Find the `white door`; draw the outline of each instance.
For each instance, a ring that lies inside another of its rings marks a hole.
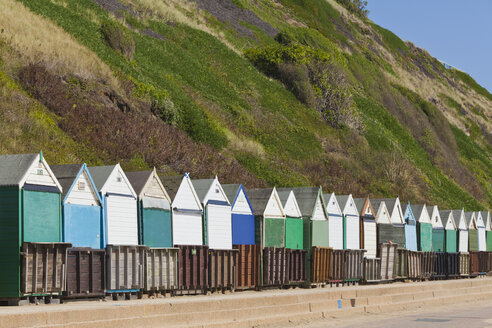
[[[479,251],[486,251],[486,233],[485,228],[478,228],[478,241]]]
[[[368,252],[364,253],[367,258],[376,258],[377,248],[377,242],[376,225],[375,221],[371,220],[364,220],[364,248]]]
[[[346,244],[346,248],[349,249],[360,249],[360,225],[359,217],[357,216],[348,215],[346,218],[346,227],[347,231],[346,236],[347,237]]]
[[[459,233],[459,252],[468,252],[468,231],[462,230],[460,230]]]
[[[107,213],[107,237],[108,235],[107,243],[117,245],[138,245],[138,225],[137,202],[135,198],[115,195],[108,195],[106,199]]]
[[[207,204],[207,228],[208,246],[212,249],[232,249],[232,227],[231,210],[230,206],[219,205],[211,204]]]
[[[173,223],[172,229],[173,231],[173,245],[203,245],[202,234],[202,217],[201,213],[192,213],[173,211],[172,221]]]
[[[340,217],[336,216],[330,216],[329,219],[329,246],[333,248],[334,249],[343,249],[343,220],[341,216]]]

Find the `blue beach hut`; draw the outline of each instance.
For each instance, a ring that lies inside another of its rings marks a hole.
[[[62,206],[63,232],[63,241],[70,243],[75,247],[80,247],[103,248],[102,239],[104,223],[103,223],[101,207],[102,202],[96,187],[88,170],[86,164],[70,164],[66,165],[55,165],[51,166],[52,171],[61,185],[63,191],[61,197]]]
[[[227,197],[231,202],[232,208],[232,245],[255,245],[255,218],[253,209],[250,203],[245,190],[242,184],[227,184],[222,186],[223,190]]]
[[[404,218],[405,224],[404,228],[405,242],[405,248],[412,251],[418,251],[417,236],[417,222],[415,218],[409,201],[408,204],[402,204],[402,210],[404,214]]]

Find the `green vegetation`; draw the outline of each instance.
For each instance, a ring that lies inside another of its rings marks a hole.
[[[52,22],[59,27],[58,40],[66,32],[72,40],[70,55],[84,48],[84,72],[93,67],[106,67],[104,74],[77,74],[69,69],[51,70],[60,54],[54,50],[40,61],[19,62],[6,55],[5,74],[0,76],[0,100],[15,107],[2,106],[0,125],[7,131],[0,144],[2,153],[42,148],[58,162],[86,161],[92,164],[120,161],[131,170],[156,166],[166,175],[191,171],[197,178],[219,174],[223,182],[240,182],[254,186],[270,185],[285,186],[322,185],[325,190],[364,196],[400,197],[413,202],[435,203],[444,208],[480,209],[492,206],[492,147],[479,125],[466,116],[460,105],[478,104],[466,97],[479,94],[492,101],[492,96],[465,73],[446,69],[425,51],[401,40],[397,35],[366,20],[366,2],[358,0],[336,0],[361,20],[341,14],[327,0],[290,0],[268,1],[230,0],[229,5],[256,14],[260,22],[225,22],[210,13],[178,0],[162,2],[122,0],[134,10],[118,12],[118,20],[92,0],[17,0],[43,20]],[[443,105],[454,110],[446,112],[467,126],[470,136],[450,124],[439,109]],[[481,107],[471,107],[472,112],[486,119],[490,106],[481,103]],[[16,97],[28,99],[28,110],[22,110],[21,101],[6,96],[11,89]],[[458,79],[471,88],[465,92],[460,88],[444,91],[457,85]],[[261,21],[275,29],[267,33]],[[0,41],[9,41],[0,34]],[[18,117],[9,116],[14,111]]]

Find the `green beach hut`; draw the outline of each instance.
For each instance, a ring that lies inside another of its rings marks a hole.
[[[457,227],[454,219],[453,212],[455,211],[447,210],[440,211],[440,216],[443,223],[444,228],[445,240],[445,246],[444,250],[451,253],[458,252],[457,233]]]
[[[483,221],[484,221],[486,236],[486,251],[492,251],[492,232],[491,219],[490,212],[488,211],[482,211],[481,213]]]
[[[267,247],[285,247],[285,222],[286,216],[281,201],[275,188],[267,188],[265,189],[254,189],[246,190],[247,194],[255,215],[255,234],[256,244],[260,244],[262,248]]]
[[[173,247],[173,242],[172,238],[171,205],[172,201],[163,185],[154,168],[152,171],[126,172],[126,175],[137,195],[138,215],[138,232],[139,244],[151,247]]]
[[[417,222],[417,233],[418,251],[432,251],[432,224],[430,220],[429,214],[427,211],[425,203],[424,205],[411,205],[412,211],[414,215]]]
[[[0,239],[2,243],[2,256],[0,256],[0,298],[16,298],[24,296],[21,292],[21,273],[20,252],[23,242],[57,243],[62,241],[62,230],[61,197],[62,188],[43,156],[40,154],[0,155],[0,221],[2,225],[0,232]]]
[[[280,189],[280,187],[277,191],[283,206],[286,217],[285,224],[285,247],[291,249],[303,249],[303,221],[302,214],[299,207],[295,194],[293,190],[288,188],[286,189]]]
[[[431,222],[432,226],[432,250],[436,252],[445,252],[445,232],[443,223],[437,205],[433,206],[427,206],[427,210],[430,217]]]
[[[468,250],[471,251],[477,251],[479,250],[478,241],[478,233],[476,219],[476,212],[465,212],[465,219],[468,230]]]

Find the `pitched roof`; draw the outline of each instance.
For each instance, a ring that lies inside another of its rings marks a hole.
[[[344,211],[347,202],[348,202],[350,195],[337,195],[335,196],[342,212]]]
[[[428,211],[429,216],[432,216],[433,211],[434,207],[435,206],[426,206],[426,210]]]
[[[385,203],[384,200],[380,199],[371,199],[371,204],[375,213],[376,213],[376,216],[382,203]]]
[[[280,193],[291,189],[294,193],[300,210],[303,216],[312,216],[317,201],[317,197],[320,189],[319,187],[298,187],[294,188],[279,188],[276,190]]]
[[[125,172],[126,175],[131,184],[135,191],[138,196],[140,195],[146,183],[151,175],[152,175],[153,171],[140,171],[138,172]]]
[[[63,165],[54,165],[50,166],[53,173],[62,187],[63,191],[61,195],[61,199],[64,200],[66,195],[70,189],[75,179],[83,166],[83,164],[67,164]]]
[[[378,201],[384,201],[385,205],[389,212],[390,210],[390,215],[392,215],[394,208],[396,204],[396,198],[385,198],[381,199],[378,199]]]
[[[162,183],[169,195],[172,201],[173,201],[175,197],[183,178],[182,176],[166,176],[164,177],[160,177]]]
[[[100,166],[88,167],[90,173],[93,181],[99,191],[100,191],[113,171],[116,165],[110,165],[108,166]]]
[[[441,217],[442,218],[446,218],[446,220],[447,220],[450,214],[450,213],[454,212],[450,210],[441,210],[440,209],[439,214]]]
[[[366,203],[366,198],[353,198],[355,205],[359,213],[362,213],[364,207],[365,201]]]
[[[466,212],[464,213],[465,215],[465,220],[467,227],[469,227],[473,217],[474,212]]]
[[[258,214],[263,215],[271,195],[273,191],[273,188],[264,188],[260,189],[248,189],[246,192],[251,205],[255,213]]]
[[[411,205],[411,208],[416,220],[419,221],[420,221],[421,216],[422,212],[425,208],[425,206],[420,204],[421,205]]]
[[[26,174],[29,169],[37,158],[39,154],[19,154],[15,155],[0,155],[0,186],[19,186]]]
[[[206,196],[214,180],[215,179],[192,179],[191,181],[198,197],[202,203]]]
[[[226,196],[229,200],[231,204],[231,206],[234,202],[241,186],[241,184],[226,184],[221,186]]]
[[[286,189],[288,190],[283,190],[281,191],[277,190],[277,193],[282,204],[282,206],[284,206],[285,207],[291,191],[293,190],[291,189]]]

